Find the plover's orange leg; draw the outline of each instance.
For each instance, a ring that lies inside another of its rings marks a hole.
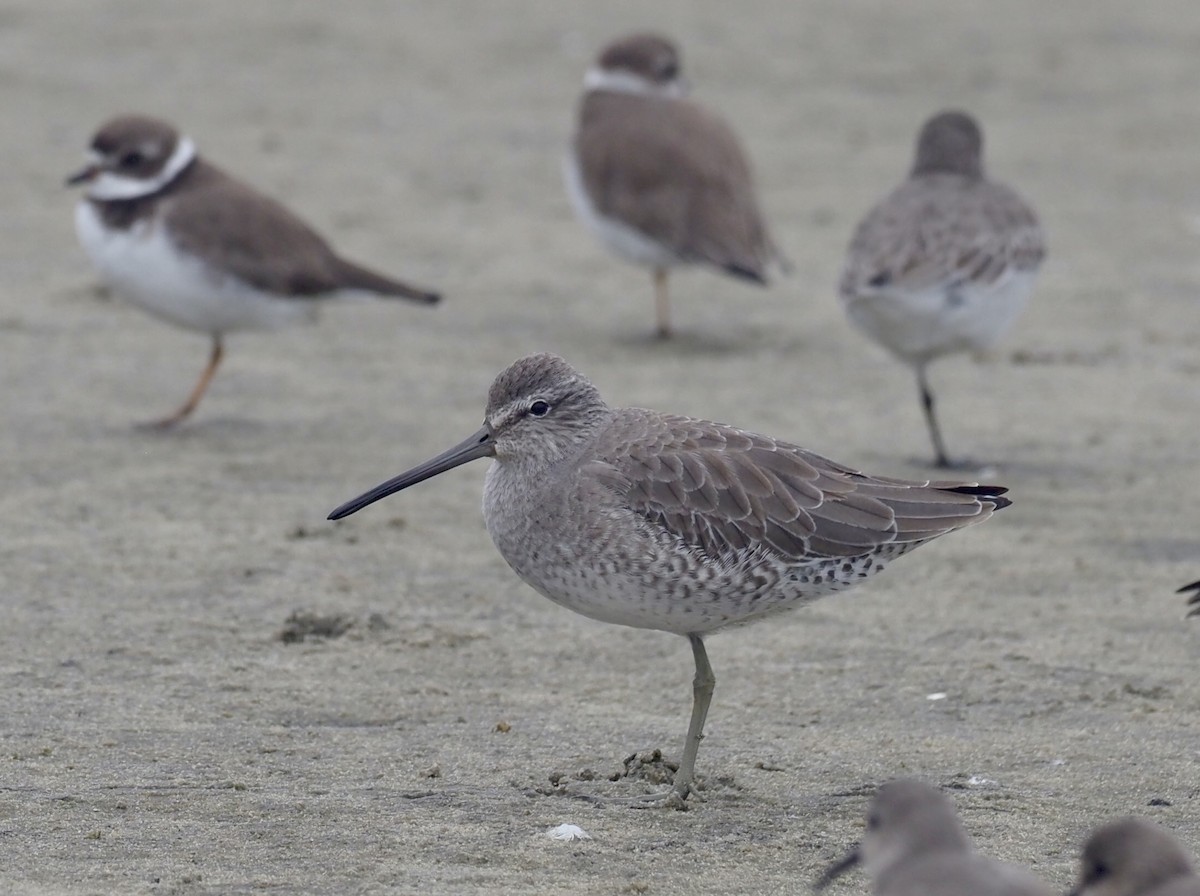
[[[174,413],[163,419],[142,424],[142,428],[163,430],[172,428],[190,415],[198,405],[208,388],[223,357],[223,345],[220,335],[214,335],[209,361],[200,378],[185,403]]]

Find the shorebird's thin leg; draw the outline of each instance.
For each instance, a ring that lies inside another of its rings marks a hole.
[[[693,650],[696,672],[693,684],[693,707],[681,761],[675,774],[672,787],[666,791],[619,801],[623,805],[635,808],[660,808],[687,809],[687,797],[694,794],[694,769],[700,743],[703,738],[703,730],[715,685],[715,676],[710,665],[702,639],[699,635],[691,634],[688,638]]]
[[[223,357],[223,346],[220,334],[214,334],[209,361],[199,380],[186,401],[178,410],[171,415],[161,420],[145,424],[147,428],[162,429],[171,428],[189,416],[195,409],[204,395]]]
[[[656,311],[657,333],[658,337],[664,339],[669,337],[671,333],[669,318],[669,301],[667,285],[668,281],[668,270],[664,268],[654,268],[654,278],[656,302]]]
[[[715,685],[715,676],[710,665],[702,639],[699,635],[688,635],[693,651],[696,669],[693,685],[693,706],[681,762],[674,778],[672,793],[682,801],[690,794],[694,780],[694,769],[700,743],[703,738],[703,730]]]
[[[926,378],[926,365],[922,363],[916,367],[916,371],[923,409],[935,451],[935,465],[942,468],[949,468],[953,466],[946,453],[935,410],[935,400]]]

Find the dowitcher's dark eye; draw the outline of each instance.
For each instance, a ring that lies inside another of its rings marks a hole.
[[[1096,862],[1091,867],[1087,875],[1087,881],[1092,882],[1108,876],[1109,870],[1104,862]]]
[[[544,417],[551,411],[551,405],[547,402],[543,400],[536,400],[529,406],[529,414],[535,417]]]
[[[867,825],[868,830],[878,830],[881,825],[881,819],[877,813],[872,812],[868,814]]]
[[[139,151],[135,150],[131,150],[122,155],[119,162],[122,167],[131,168],[140,165],[144,160],[143,154]]]
[[[679,75],[678,66],[675,62],[668,62],[660,67],[660,76],[663,81],[674,81]]]

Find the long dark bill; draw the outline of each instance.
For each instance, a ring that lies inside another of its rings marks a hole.
[[[479,458],[494,456],[495,448],[488,427],[484,427],[459,444],[410,470],[391,479],[340,506],[330,513],[327,519],[336,520],[346,517],[387,496],[458,466]]]
[[[828,886],[836,879],[859,864],[861,860],[860,847],[855,846],[841,859],[827,867],[818,880],[813,883],[812,889],[819,892]]]

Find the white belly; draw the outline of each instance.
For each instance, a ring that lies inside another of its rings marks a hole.
[[[600,214],[588,193],[574,151],[568,151],[563,164],[565,186],[572,205],[579,219],[600,241],[608,249],[619,257],[631,263],[656,268],[666,268],[682,264],[682,260],[671,250],[635,229],[614,218]]]
[[[1008,271],[991,285],[964,285],[952,291],[940,286],[919,291],[904,291],[884,288],[844,299],[846,311],[852,322],[873,339],[907,362],[920,363],[951,352],[986,349],[998,341],[1012,325],[1030,296],[1036,275],[1034,271]]]
[[[127,230],[106,229],[92,204],[84,200],[76,206],[75,223],[79,241],[105,281],[140,308],[180,327],[216,334],[241,330],[272,329],[315,316],[316,304],[312,299],[276,297],[208,267],[197,258],[179,251],[155,217],[136,224]]]

